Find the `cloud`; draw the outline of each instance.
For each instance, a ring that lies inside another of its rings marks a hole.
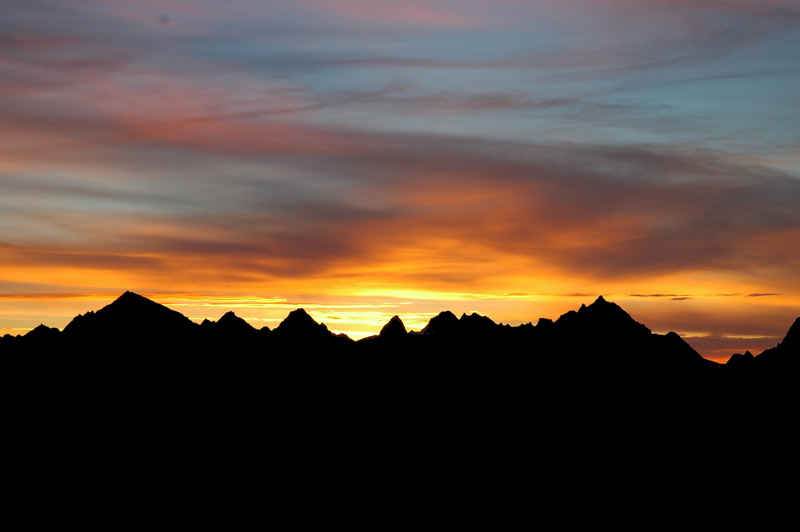
[[[10,7],[0,23],[0,187],[0,231],[8,279],[61,272],[132,272],[173,282],[258,283],[264,279],[300,282],[313,277],[338,285],[363,281],[455,291],[461,285],[507,293],[545,291],[534,283],[561,282],[551,292],[590,291],[603,282],[635,282],[619,292],[678,299],[689,297],[681,287],[650,285],[651,279],[719,272],[751,283],[712,290],[790,294],[797,290],[800,184],[791,164],[779,167],[753,162],[770,159],[786,139],[771,137],[772,125],[757,105],[746,115],[739,104],[701,115],[691,110],[698,93],[664,91],[666,85],[702,77],[720,80],[749,75],[757,68],[779,73],[787,64],[756,65],[745,53],[728,63],[721,60],[797,31],[797,8],[790,3],[694,2],[598,3],[502,2],[502,11],[479,2],[343,3],[100,3],[28,2]],[[734,148],[754,142],[765,148],[747,154]],[[743,136],[758,127],[770,134]]]
[[[497,257],[504,257],[504,270],[531,271],[544,270],[599,279],[620,278],[639,279],[685,271],[753,271],[768,267],[796,268],[800,262],[794,243],[800,234],[800,219],[792,198],[800,197],[800,181],[776,171],[717,153],[672,151],[646,146],[621,148],[598,145],[542,145],[436,136],[383,135],[367,139],[358,134],[360,151],[322,155],[320,160],[293,160],[289,174],[307,176],[296,182],[284,182],[254,175],[219,180],[218,175],[195,175],[192,187],[222,194],[217,204],[184,196],[188,208],[175,212],[168,211],[169,198],[180,192],[151,183],[166,206],[161,210],[147,197],[129,196],[113,186],[86,191],[86,198],[118,194],[135,209],[130,218],[118,213],[109,233],[90,227],[95,216],[89,210],[70,223],[87,238],[115,241],[118,249],[190,271],[216,265],[223,276],[236,269],[249,277],[260,273],[294,277],[376,271],[382,275],[425,284],[466,282],[472,274],[492,278]],[[37,253],[30,260],[90,264],[93,255]],[[96,263],[114,265],[120,258],[100,256]],[[33,197],[43,191],[41,184],[25,191]],[[58,188],[80,196],[82,187]],[[685,297],[674,292],[640,296]],[[325,173],[338,177],[325,188]],[[408,272],[398,264],[413,264]],[[346,132],[338,132],[348,145]]]
[[[4,255],[4,267],[36,266],[40,268],[48,267],[69,268],[76,268],[84,270],[150,270],[163,267],[163,263],[158,258],[143,256],[136,256],[125,253],[116,253],[101,252],[71,248],[59,249],[53,246],[44,247],[22,246],[0,243],[0,248]]]

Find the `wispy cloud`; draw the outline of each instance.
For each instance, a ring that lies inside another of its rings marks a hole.
[[[185,184],[208,192],[228,190],[216,206],[182,194],[182,189],[150,182],[146,195],[108,184],[92,188],[64,183],[50,184],[8,179],[12,191],[33,197],[46,190],[92,199],[116,196],[134,210],[114,215],[113,234],[92,226],[93,210],[76,211],[75,233],[98,242],[111,240],[137,257],[175,258],[182,268],[218,261],[250,272],[267,271],[286,276],[322,275],[414,258],[415,273],[396,273],[408,279],[462,280],[465,264],[491,266],[494,256],[515,257],[519,269],[542,267],[585,276],[643,278],[682,271],[747,270],[775,264],[790,270],[800,265],[800,257],[792,243],[800,234],[800,219],[793,200],[800,196],[800,181],[770,169],[745,163],[718,153],[665,151],[656,147],[619,148],[599,145],[542,146],[477,139],[383,135],[369,139],[357,132],[351,140],[341,131],[337,134],[343,145],[358,144],[358,153],[335,152],[309,162],[294,161],[291,173],[306,175],[301,181],[285,182],[263,177],[220,179],[217,175],[198,175]],[[94,256],[83,252],[73,255],[30,253],[30,261],[79,263]],[[346,176],[325,186],[324,172]],[[188,208],[170,212],[170,197]],[[114,264],[119,259],[100,255],[97,263]],[[679,297],[683,294],[641,294],[645,297]],[[16,214],[44,221],[38,213]],[[271,147],[263,155],[272,157]]]

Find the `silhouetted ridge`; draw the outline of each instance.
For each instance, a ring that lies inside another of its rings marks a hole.
[[[24,335],[25,338],[32,338],[36,337],[40,338],[44,337],[48,337],[59,334],[59,329],[49,327],[43,324],[39,325]]]
[[[785,377],[800,371],[800,318],[797,318],[789,329],[783,340],[775,347],[768,349],[755,357],[754,364],[762,371],[777,373],[783,372]]]
[[[65,328],[63,333],[71,339],[95,343],[106,342],[109,348],[127,348],[134,344],[180,339],[187,336],[197,325],[180,313],[132,292],[126,292],[110,304],[96,312],[91,312],[75,317]]]
[[[459,323],[458,318],[450,311],[444,311],[431,319],[424,329],[420,333],[432,335],[447,335],[455,333],[457,331]]]
[[[379,334],[380,337],[384,339],[394,339],[403,337],[407,335],[407,331],[402,321],[398,316],[394,316],[383,326]]]
[[[291,312],[274,330],[271,334],[280,344],[282,349],[302,347],[306,349],[337,350],[353,342],[345,334],[333,334],[325,324],[316,322],[304,309],[300,308]]]
[[[790,328],[786,335],[781,343],[785,348],[793,351],[800,352],[800,317],[798,317]]]
[[[475,313],[468,315],[464,313],[459,320],[460,324],[467,327],[472,330],[490,330],[496,328],[497,324],[487,316],[483,316]]]
[[[216,322],[205,320],[201,323],[201,328],[205,334],[206,338],[218,341],[234,342],[240,344],[246,341],[250,341],[255,334],[260,332],[253,327],[245,320],[239,317],[234,312],[230,311],[222,316],[219,321]],[[269,332],[267,328],[263,333]]]
[[[647,330],[649,333],[649,329],[635,321],[632,317],[617,304],[606,300],[600,295],[594,302],[587,307],[583,305],[578,313],[597,319],[606,323],[613,323],[635,325]]]
[[[313,333],[322,331],[329,332],[325,325],[317,323],[303,308],[299,308],[290,312],[288,316],[281,322],[275,330],[275,332],[280,334],[305,333]]]
[[[249,324],[246,320],[237,316],[232,310],[223,315],[217,323],[218,326],[227,330],[231,331],[250,332],[254,332],[256,329]]]
[[[546,329],[551,328],[554,324],[553,320],[548,318],[539,318],[539,319],[536,326],[538,328]]]
[[[646,375],[666,386],[667,381],[674,380],[686,375],[705,374],[710,371],[716,371],[718,364],[705,359],[675,333],[664,335],[653,334],[647,327],[636,321],[620,307],[600,296],[590,306],[582,305],[578,311],[570,311],[564,314],[551,326],[537,327],[540,337],[539,343],[546,352],[558,354],[546,360],[547,364],[558,366],[568,365],[570,371],[581,375],[582,379],[594,382],[601,377],[617,384],[627,386]]]
[[[626,312],[616,304],[605,300],[603,296],[599,296],[590,306],[582,305],[578,311],[570,311],[564,314],[556,321],[556,325],[577,325],[597,334],[608,335],[618,335],[623,332],[639,335],[647,335],[651,333],[647,327],[637,322]]]
[[[206,320],[199,326],[183,315],[134,292],[126,292],[102,309],[75,317],[63,332],[41,325],[22,336],[0,338],[0,353],[103,354],[103,364],[124,364],[113,371],[128,372],[134,359],[143,375],[162,373],[183,379],[198,367],[219,369],[232,387],[242,378],[282,380],[287,375],[319,384],[337,382],[340,391],[355,382],[372,381],[378,394],[386,383],[432,390],[450,386],[451,397],[480,391],[516,399],[534,389],[566,399],[571,393],[582,400],[622,389],[626,399],[645,395],[670,397],[688,389],[728,392],[748,389],[748,400],[764,390],[791,389],[800,363],[800,318],[794,321],[782,342],[754,358],[751,353],[733,356],[726,366],[704,359],[676,333],[654,334],[617,305],[601,297],[552,321],[546,318],[514,327],[496,323],[488,317],[475,313],[456,316],[448,310],[432,317],[420,334],[409,334],[399,316],[392,317],[376,335],[357,342],[333,333],[301,308],[291,311],[274,331],[256,329],[233,312],[227,312],[216,322]],[[782,388],[771,385],[788,378]],[[76,358],[63,357],[71,365]]]
[[[693,369],[702,369],[703,371],[712,366],[719,366],[719,364],[708,360],[704,358],[687,343],[676,332],[670,332],[665,335],[653,334],[649,335],[651,345],[650,350],[655,361],[660,367],[665,368],[670,366],[681,371],[689,371]]]
[[[750,351],[746,351],[744,354],[738,353],[734,353],[729,359],[726,363],[727,366],[734,367],[741,367],[746,366],[752,363],[755,357]]]
[[[122,295],[109,305],[97,311],[96,316],[106,318],[128,318],[141,321],[158,322],[166,324],[187,324],[192,322],[180,313],[138,294],[128,291]]]
[[[57,341],[61,333],[57,328],[52,328],[41,324],[24,335],[25,340],[29,342],[32,341],[40,344],[43,343],[49,343]]]

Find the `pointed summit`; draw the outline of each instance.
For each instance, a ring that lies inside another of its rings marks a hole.
[[[572,334],[579,334],[588,338],[598,339],[602,337],[619,337],[638,338],[649,335],[651,331],[643,325],[637,322],[625,311],[615,303],[607,301],[603,296],[599,296],[593,303],[587,306],[582,304],[578,312],[570,311],[564,314],[554,323],[563,330],[575,328]]]
[[[127,291],[109,305],[103,308],[96,313],[99,315],[103,314],[122,313],[141,313],[143,312],[163,315],[178,316],[187,319],[181,314],[134,292]]]
[[[330,333],[325,325],[317,323],[303,308],[299,308],[290,312],[288,316],[278,325],[274,332],[280,335],[305,336],[309,336],[329,335]]]
[[[331,332],[325,324],[316,322],[304,309],[298,308],[291,313],[269,334],[285,348],[294,349],[300,348],[305,349],[313,349],[317,348],[334,349],[344,348],[352,342],[350,338],[343,334],[336,335]]]
[[[582,304],[580,310],[593,309],[603,309],[607,310],[614,309],[618,309],[623,312],[624,312],[616,303],[610,302],[600,295],[588,306]]]
[[[615,322],[619,324],[635,324],[639,325],[628,313],[615,303],[607,301],[601,294],[593,303],[588,306],[582,306],[578,313],[582,315],[590,316],[594,319],[599,319],[608,323]]]
[[[403,337],[407,335],[407,331],[402,321],[398,316],[394,316],[384,325],[379,334],[380,337],[386,339],[394,339]]]
[[[52,340],[56,338],[60,333],[59,329],[49,327],[43,324],[39,325],[24,335],[25,339],[34,339],[38,341]]]
[[[126,317],[134,319],[141,319],[147,316],[155,318],[157,316],[166,320],[168,316],[174,319],[178,317],[188,321],[183,315],[132,291],[127,291],[114,301],[105,307],[97,311],[97,315],[102,315],[122,317]]]
[[[278,329],[284,326],[289,326],[293,327],[302,326],[317,326],[318,324],[303,308],[299,308],[292,311],[288,315],[279,326]]]
[[[128,305],[148,303],[153,303],[153,301],[147,298],[136,293],[130,291],[126,291],[113,302],[112,305]]]
[[[422,329],[421,333],[426,334],[436,334],[438,335],[454,333],[457,329],[459,324],[458,318],[450,311],[444,311],[431,319],[424,329]]]
[[[237,316],[232,310],[223,315],[217,323],[217,327],[232,333],[242,333],[247,334],[255,331],[255,328],[250,325],[246,320]]]
[[[127,291],[111,303],[98,311],[77,316],[62,331],[70,337],[92,339],[126,338],[139,343],[149,340],[180,336],[197,325],[180,313],[133,292]]]

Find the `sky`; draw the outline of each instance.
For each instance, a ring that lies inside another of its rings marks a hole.
[[[257,327],[274,327],[294,308],[302,307],[332,330],[357,338],[376,333],[393,314],[417,331],[438,311],[477,312],[510,325],[551,318],[605,295],[655,332],[677,331],[705,357],[725,361],[733,352],[760,351],[779,342],[800,312],[800,6],[796,0],[404,0],[229,0],[0,0],[0,334],[21,334],[41,323],[62,329],[74,315],[101,308],[127,290],[137,291],[198,321],[232,310]]]

